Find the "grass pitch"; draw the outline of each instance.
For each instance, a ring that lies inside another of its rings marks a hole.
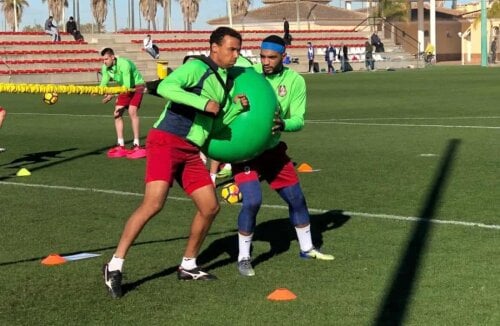
[[[120,301],[109,298],[102,283],[100,268],[113,252],[126,219],[140,202],[143,190],[144,160],[107,159],[105,153],[115,140],[111,105],[100,105],[100,97],[61,96],[55,106],[44,105],[40,95],[1,95],[0,104],[8,110],[8,117],[0,133],[0,146],[8,149],[0,155],[0,249],[0,324],[11,325],[194,325],[499,325],[500,321],[498,294],[500,287],[500,215],[500,115],[498,107],[499,70],[476,67],[434,67],[416,71],[306,75],[309,102],[306,126],[302,132],[283,135],[291,156],[296,163],[307,162],[320,172],[299,175],[310,209],[315,243],[337,256],[333,262],[305,261],[298,258],[298,245],[288,221],[285,204],[263,184],[265,204],[259,213],[254,252],[256,277],[241,278],[235,265],[237,205],[224,205],[204,245],[199,260],[220,278],[215,282],[178,282],[175,271],[182,255],[194,209],[177,185],[173,188],[164,210],[148,224],[127,256],[124,281],[127,293]],[[90,251],[103,256],[52,267],[42,266],[39,261],[50,253],[67,254]],[[163,108],[163,100],[146,96],[141,112],[143,137]],[[298,295],[292,302],[269,302],[265,296],[283,286]],[[21,167],[32,171],[31,177],[15,177]]]

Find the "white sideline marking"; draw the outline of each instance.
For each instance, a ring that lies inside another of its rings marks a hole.
[[[75,117],[79,118],[83,117],[104,118],[109,118],[113,116],[111,114],[107,115],[103,115],[83,114],[72,114],[52,113],[10,113],[9,111],[9,115],[25,115],[46,116],[52,116],[71,117]],[[152,117],[146,116],[142,116],[139,118],[154,119],[158,119],[158,116]]]
[[[393,117],[361,118],[349,118],[331,119],[327,121],[360,121],[369,120],[373,121],[380,120],[447,120],[470,119],[500,119],[500,116],[461,116],[457,117]]]
[[[441,220],[433,219],[429,220],[417,217],[392,215],[388,214],[365,213],[361,212],[346,211],[342,211],[343,214],[353,216],[405,221],[424,222],[428,222],[440,224],[447,224],[471,227],[500,230],[500,225],[488,224],[477,222],[469,222],[450,220]],[[134,196],[138,197],[144,195],[141,193],[111,190],[91,188],[47,185],[39,184],[30,184],[4,181],[0,181],[0,185],[8,185],[26,187],[40,188],[62,190],[66,190],[101,193],[126,196]],[[288,210],[288,206],[263,204],[262,207],[276,209]],[[309,212],[314,213],[320,213],[320,214],[328,212],[329,210],[309,208]],[[190,201],[190,198],[180,197],[168,197],[169,199],[183,201]]]
[[[479,126],[457,125],[452,125],[430,124],[407,124],[393,123],[395,124],[387,123],[372,123],[350,122],[333,121],[317,120],[307,120],[306,123],[329,124],[353,125],[366,126],[381,126],[404,127],[427,127],[450,128],[458,128],[481,129],[500,129],[500,126]]]
[[[474,119],[500,119],[500,116],[461,116],[459,117],[399,117],[357,118],[343,118],[337,119],[315,120],[305,120],[306,122],[313,123],[339,123],[351,121],[367,121],[390,120],[441,120]],[[75,117],[89,117],[108,118],[112,115],[75,114],[51,113],[35,113],[26,112],[24,113],[8,113],[11,115],[27,115],[52,116]],[[141,118],[150,119],[157,119],[159,116],[141,116]],[[422,125],[425,126],[441,126],[439,125]],[[422,126],[420,125],[413,125],[416,126]]]

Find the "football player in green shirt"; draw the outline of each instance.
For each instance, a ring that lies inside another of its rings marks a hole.
[[[241,35],[233,29],[226,27],[219,27],[210,35],[210,54],[206,62],[196,59],[190,60],[175,70],[158,85],[157,93],[168,100],[165,109],[149,133],[147,140],[146,183],[143,201],[127,221],[118,245],[112,258],[103,268],[105,284],[113,298],[122,297],[122,268],[125,257],[133,242],[147,222],[162,209],[174,180],[178,182],[194,203],[197,210],[192,222],[188,240],[177,275],[180,280],[212,280],[217,278],[196,265],[196,259],[200,248],[219,209],[219,205],[209,173],[200,157],[200,148],[210,135],[215,117],[221,113],[228,101],[227,70],[235,64],[241,49]],[[237,95],[235,99],[239,100],[243,107],[248,107],[248,99],[243,95]]]
[[[117,145],[109,150],[107,154],[110,158],[128,157],[129,158],[141,158],[145,156],[145,150],[140,147],[139,136],[140,131],[138,111],[141,104],[144,92],[145,83],[141,74],[134,63],[130,60],[122,57],[115,56],[114,50],[110,48],[106,48],[101,51],[101,55],[104,63],[101,70],[102,78],[100,86],[107,86],[112,79],[119,85],[131,90],[126,93],[119,94],[116,100],[114,112],[115,126],[117,138]],[[123,118],[123,113],[127,108],[131,121],[134,139],[132,149],[128,150],[124,147]],[[113,95],[106,95],[102,102],[107,103],[115,96]]]
[[[243,196],[241,209],[238,218],[238,232],[239,244],[238,267],[240,274],[247,276],[255,275],[251,262],[250,249],[256,222],[256,216],[262,203],[262,193],[259,178],[266,180],[272,189],[276,191],[288,205],[290,214],[290,220],[295,228],[300,248],[299,256],[306,259],[333,260],[334,256],[322,253],[313,245],[310,230],[310,218],[305,198],[300,185],[298,177],[291,160],[286,153],[287,145],[275,137],[274,141],[264,153],[249,161],[232,165],[234,178]],[[254,66],[257,72],[262,73],[275,91],[279,102],[279,108],[274,121],[273,133],[284,132],[293,132],[301,130],[304,125],[304,118],[306,107],[306,85],[303,77],[293,70],[283,65],[283,61],[286,55],[285,41],[280,36],[272,35],[265,38],[261,45],[260,57],[261,63]]]

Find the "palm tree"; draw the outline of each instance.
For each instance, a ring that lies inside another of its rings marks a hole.
[[[231,10],[233,15],[243,14],[247,12],[249,5],[250,7],[251,1],[252,0],[230,0],[231,2]]]
[[[107,4],[108,0],[92,0],[91,6],[92,12],[97,24],[97,32],[100,33],[107,15],[107,9],[108,11]]]
[[[156,22],[157,6],[158,4],[163,5],[163,1],[161,0],[140,0],[139,2],[139,6],[143,16],[148,23],[148,30],[151,30],[151,23],[152,25],[152,29],[157,31],[156,26]]]
[[[376,10],[376,16],[385,18],[389,20],[398,20],[407,21],[409,17],[408,16],[410,3],[408,2],[397,0],[380,0]]]
[[[42,3],[47,3],[50,14],[51,14],[56,22],[61,22],[61,21],[63,17],[63,9],[64,7],[68,7],[68,1],[66,0],[42,0]]]
[[[487,11],[487,18],[491,29],[493,32],[493,24],[492,19],[496,19],[500,18],[500,0],[489,0],[489,3]],[[478,14],[473,23],[475,27],[476,26],[481,22],[481,16],[482,15]]]
[[[113,18],[114,27],[114,31],[117,32],[117,27],[116,10],[116,5],[115,0],[112,1]]]
[[[17,31],[16,21],[18,25],[22,16],[24,7],[29,7],[28,1],[24,0],[16,0],[16,10],[14,10],[14,0],[2,0],[0,3],[2,4],[1,9],[3,11],[5,19],[7,24],[11,26],[13,31]],[[17,17],[15,17],[15,12],[16,14]]]
[[[163,8],[164,17],[163,24],[163,30],[170,30],[171,20],[171,0],[163,0],[162,2],[161,0],[161,5]]]
[[[180,3],[182,12],[184,17],[184,29],[189,31],[192,30],[192,23],[195,22],[199,12],[199,4],[200,0],[176,0]]]

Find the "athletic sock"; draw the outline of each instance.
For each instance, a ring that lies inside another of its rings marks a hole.
[[[244,259],[248,259],[251,257],[250,253],[253,235],[253,234],[246,236],[239,233],[238,232],[239,250],[238,261],[240,261]]]
[[[118,138],[117,143],[119,146],[124,146],[124,139],[122,138]]]
[[[196,260],[196,258],[187,257],[183,257],[181,264],[181,267],[185,270],[191,270],[197,267]]]
[[[310,224],[305,227],[300,228],[296,227],[295,228],[297,235],[301,251],[306,252],[312,249],[313,249],[312,239],[310,229]]]
[[[114,255],[113,254],[112,258],[108,264],[108,270],[111,271],[115,271],[117,270],[122,271],[124,260],[125,259],[117,257]]]
[[[134,139],[133,142],[133,146],[140,146],[140,142],[139,139]]]

